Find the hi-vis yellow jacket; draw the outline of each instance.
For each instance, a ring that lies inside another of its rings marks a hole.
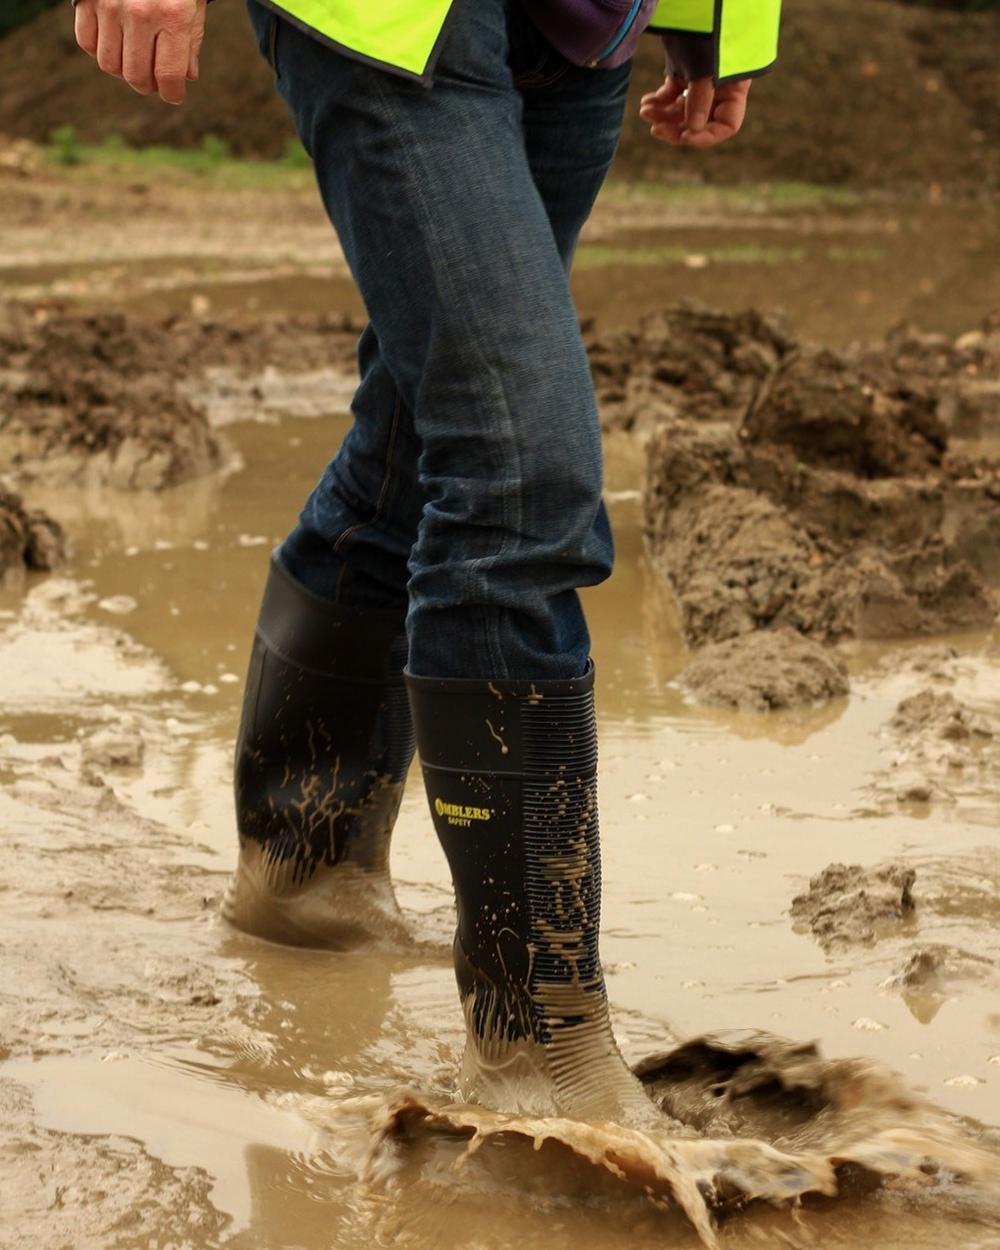
[[[355,57],[429,83],[453,11],[462,0],[265,0],[269,7]],[[775,61],[781,0],[659,0],[648,29],[669,34],[702,37],[706,51],[701,64],[720,81],[751,76],[764,72]],[[635,21],[644,6],[636,0],[622,15],[623,30]]]

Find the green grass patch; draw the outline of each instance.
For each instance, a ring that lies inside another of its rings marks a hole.
[[[74,126],[64,126],[52,131],[46,153],[53,163],[66,167],[77,167],[80,178],[91,174],[102,179],[120,173],[127,177],[140,172],[193,180],[216,187],[261,189],[297,187],[313,184],[311,161],[298,141],[289,141],[280,160],[257,160],[234,157],[223,140],[213,135],[205,136],[199,148],[177,148],[164,145],[133,147],[119,135],[109,135],[100,145],[78,142]]]
[[[647,202],[675,204],[679,207],[707,206],[765,212],[852,207],[862,203],[864,198],[859,192],[847,188],[801,182],[784,182],[741,184],[732,186],[611,180],[602,191],[603,199],[638,203]]]
[[[679,265],[696,270],[717,265],[774,265],[799,263],[805,259],[806,253],[802,248],[771,247],[753,244],[697,249],[676,245],[634,247],[584,244],[579,247],[575,260],[575,269],[580,270],[610,266],[638,266],[661,267]]]

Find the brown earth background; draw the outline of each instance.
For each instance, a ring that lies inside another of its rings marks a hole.
[[[990,192],[1000,183],[1000,12],[959,13],[874,0],[786,0],[778,71],[756,84],[743,140],[705,157],[682,151],[668,169],[648,143],[632,106],[618,161],[619,175],[713,182],[790,180],[897,189],[929,185],[971,193]],[[0,42],[0,133],[44,141],[56,127],[72,124],[85,142],[115,134],[136,145],[159,143],[195,147],[209,134],[224,140],[237,156],[280,156],[293,131],[256,48],[241,0],[218,0],[210,9],[201,76],[185,109],[168,109],[155,100],[143,100],[97,73],[75,46],[69,5],[59,7]],[[657,39],[648,38],[637,56],[632,102],[657,79],[662,61]]]

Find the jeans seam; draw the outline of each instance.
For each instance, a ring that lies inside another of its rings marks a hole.
[[[499,633],[497,613],[488,611],[488,604],[481,606],[484,623],[484,632],[491,663],[498,677],[507,677],[508,669]],[[431,220],[422,191],[422,183],[412,157],[418,145],[404,142],[401,147],[406,163],[413,202],[418,205],[425,224],[429,225]],[[422,237],[431,263],[430,267],[439,298],[444,298],[446,293],[442,286],[442,275],[447,283],[448,261],[434,246],[432,230],[426,229]],[[375,88],[385,120],[399,127],[399,117],[391,108],[381,77],[375,76]],[[496,381],[508,414],[510,409],[502,377],[483,354],[477,338],[475,342],[475,351],[483,367]],[[508,505],[511,495],[504,493],[504,519],[506,530],[510,533]],[[517,442],[513,439],[513,444],[518,455],[517,474],[521,477],[521,467]],[[506,537],[494,556],[502,554],[506,547]],[[450,298],[454,293],[448,290],[447,294]],[[511,74],[511,87],[515,86]]]
[[[534,68],[514,77],[514,84],[520,90],[529,89],[539,89],[553,85],[565,77],[570,67],[568,64],[554,66],[546,75],[547,58]]]
[[[396,388],[393,415],[386,447],[382,479],[373,515],[366,521],[357,523],[344,531],[335,542],[333,549],[335,555],[342,556],[345,544],[363,530],[372,526],[382,519],[392,477],[393,459],[402,410],[402,397]],[[334,596],[334,602],[340,602],[343,583],[348,567],[345,559],[338,575]]]

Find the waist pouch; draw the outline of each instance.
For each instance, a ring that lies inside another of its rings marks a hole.
[[[557,51],[573,64],[594,68],[615,68],[630,59],[634,53],[640,37],[650,22],[658,0],[531,0],[526,6],[533,22]]]

